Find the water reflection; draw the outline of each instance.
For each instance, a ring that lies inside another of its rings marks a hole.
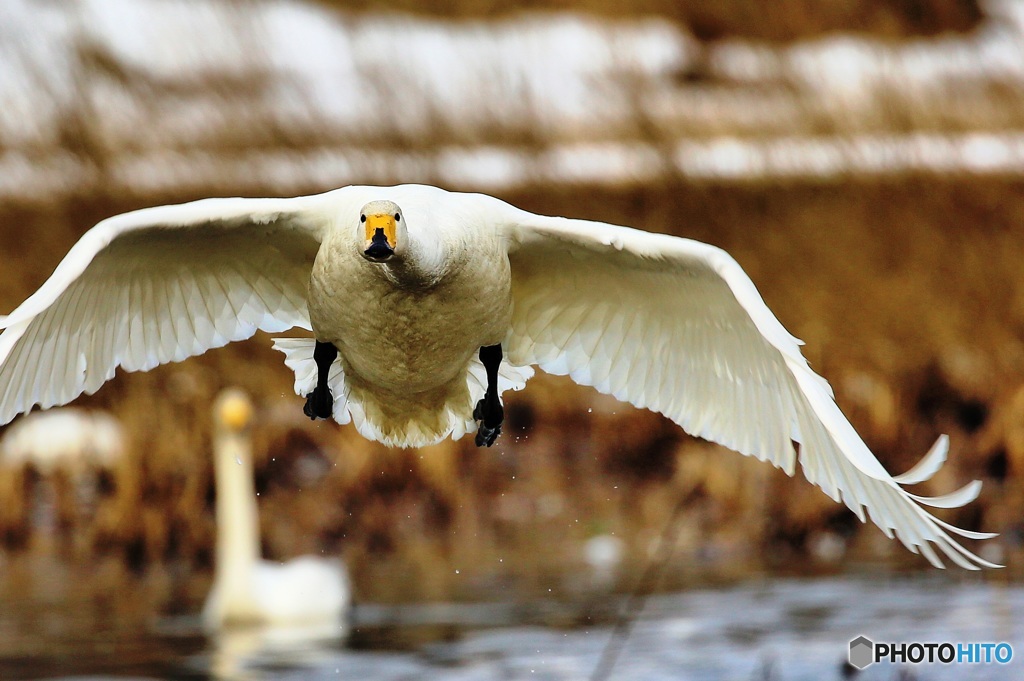
[[[196,666],[207,668],[210,676],[217,679],[235,679],[241,681],[266,678],[266,672],[271,670],[315,668],[329,663],[332,657],[329,651],[340,647],[341,633],[337,625],[330,623],[322,623],[303,626],[283,626],[265,625],[221,630],[212,636],[210,653],[207,662]]]
[[[56,638],[45,626],[39,633],[46,646],[22,646],[23,655],[11,654],[18,642],[4,636],[0,679],[125,677],[304,681],[322,679],[548,679],[554,681],[589,679],[610,637],[609,610],[591,615],[575,604],[553,601],[530,604],[427,604],[404,606],[359,605],[354,611],[350,644],[342,647],[333,632],[260,628],[229,631],[204,643],[196,617],[166,618],[138,630],[91,628],[92,621],[79,610],[66,610],[64,627]],[[734,586],[651,597],[620,655],[611,679],[775,679],[783,681],[842,679],[848,671],[843,669],[848,641],[862,633],[878,641],[1006,641],[1020,646],[1024,629],[1024,589],[942,574],[919,576],[883,575],[809,579],[759,579]],[[929,665],[905,671],[886,664],[874,665],[857,677],[866,681],[911,677],[923,681],[1020,679],[1020,661],[1005,665]],[[32,603],[21,603],[20,617],[34,611]],[[3,618],[8,625],[12,611],[5,609]]]

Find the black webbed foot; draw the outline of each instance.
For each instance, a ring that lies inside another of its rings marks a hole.
[[[478,431],[475,440],[476,446],[492,446],[501,432],[504,414],[500,399],[495,395],[488,394],[482,399],[478,401],[473,413],[474,419],[479,422]]]
[[[316,420],[317,418],[328,419],[333,416],[333,412],[334,398],[329,388],[318,386],[314,391],[308,394],[303,409],[304,414],[312,420]]]
[[[492,446],[501,432],[501,426],[500,424],[493,428],[491,428],[481,423],[475,438],[475,442],[478,447],[484,446],[488,447]]]
[[[334,398],[329,387],[329,371],[338,354],[335,346],[330,343],[315,341],[313,358],[316,363],[318,376],[316,386],[312,392],[306,395],[306,402],[303,408],[303,413],[312,420],[320,419],[330,419],[333,415]]]
[[[473,417],[479,424],[475,440],[477,446],[492,446],[501,432],[501,428],[504,416],[503,409],[497,390],[499,369],[502,358],[502,350],[500,345],[481,347],[479,357],[486,370],[487,380],[487,385],[484,397],[476,404],[473,413]]]

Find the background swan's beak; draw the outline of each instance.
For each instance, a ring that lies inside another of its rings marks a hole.
[[[394,255],[397,244],[397,230],[394,216],[386,214],[368,215],[364,223],[365,229],[365,242],[364,255],[374,260],[383,261]]]

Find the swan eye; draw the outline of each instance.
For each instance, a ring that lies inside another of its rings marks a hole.
[[[401,217],[399,213],[396,213],[394,216],[396,221],[400,221]]]
[[[360,219],[362,223],[365,223],[367,218],[365,214],[361,214]]]

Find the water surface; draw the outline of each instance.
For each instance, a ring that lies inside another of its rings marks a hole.
[[[95,607],[89,612],[66,610],[61,618],[45,604],[20,603],[5,608],[0,679],[70,678],[253,679],[317,680],[322,679],[451,679],[459,681],[494,679],[589,680],[613,632],[606,607],[552,603],[448,604],[398,606],[358,605],[349,642],[305,643],[274,632],[250,631],[208,642],[192,615],[161,617],[135,629],[104,624]],[[875,641],[973,642],[1006,641],[1017,646],[1017,658],[1007,665],[921,665],[903,670],[888,664],[874,665],[856,677],[865,681],[910,678],[922,680],[1021,679],[1024,664],[1024,588],[976,581],[953,572],[911,576],[868,576],[801,579],[758,579],[733,586],[649,597],[628,638],[614,641],[622,646],[611,679],[776,679],[780,681],[843,679],[848,641],[862,633]],[[14,619],[34,617],[35,632],[10,624]]]

